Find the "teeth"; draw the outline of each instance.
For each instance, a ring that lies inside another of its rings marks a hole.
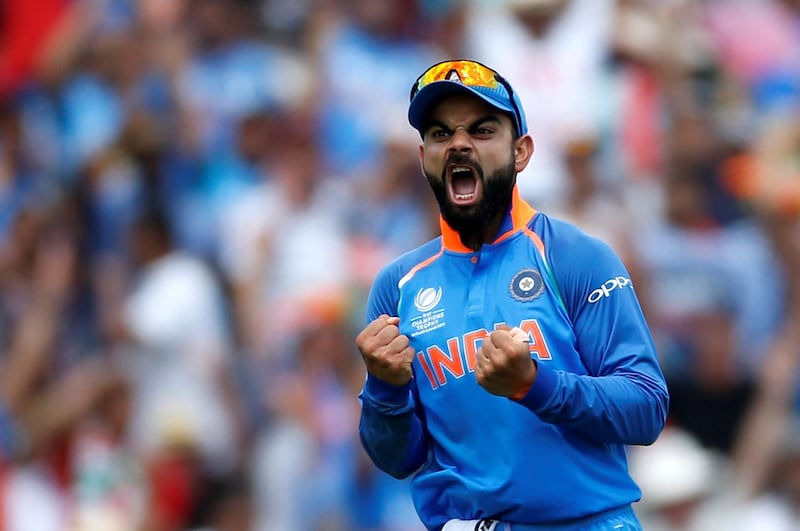
[[[472,193],[468,194],[455,194],[456,199],[461,200],[466,200],[470,199],[475,195]]]
[[[456,167],[451,171],[454,173],[463,172],[467,172],[471,171],[469,168],[465,167]]]

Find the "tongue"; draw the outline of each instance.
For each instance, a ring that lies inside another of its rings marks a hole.
[[[474,179],[470,176],[466,176],[460,177],[454,177],[452,184],[453,190],[456,194],[463,195],[470,194],[475,191],[475,183]]]

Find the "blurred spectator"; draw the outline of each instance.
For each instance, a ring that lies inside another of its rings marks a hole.
[[[143,466],[128,444],[128,426],[130,418],[130,383],[116,369],[110,374],[88,374],[87,377],[106,381],[92,409],[87,412],[75,431],[70,457],[71,483],[67,499],[70,507],[68,527],[79,529],[131,529],[142,525],[145,520],[146,502],[149,491],[148,481]],[[79,381],[74,385],[97,385],[86,381]],[[108,367],[98,367],[99,371]]]
[[[265,429],[256,444],[254,469],[261,514],[259,529],[282,530],[366,530],[371,529],[412,530],[416,519],[401,484],[391,485],[380,479],[375,468],[364,469],[366,462],[357,434],[357,404],[352,401],[353,391],[359,388],[365,376],[359,360],[350,345],[350,334],[341,321],[308,325],[300,334],[293,359],[268,378],[274,384],[266,389],[265,404],[275,417],[275,422]],[[397,520],[397,516],[387,511],[401,511],[407,521]]]
[[[351,277],[349,269],[349,238],[345,225],[347,204],[342,198],[342,183],[321,164],[312,122],[306,112],[285,112],[274,125],[282,134],[275,138],[271,156],[266,161],[268,178],[264,178],[232,200],[221,220],[220,262],[232,288],[242,346],[255,357],[284,357],[286,345],[298,331],[318,319],[342,312],[347,303],[347,291]]]
[[[435,236],[439,220],[438,206],[432,201],[427,184],[418,178],[419,167],[418,154],[420,139],[416,132],[402,124],[386,124],[382,146],[381,163],[368,178],[348,188],[348,202],[359,207],[348,209],[348,228],[354,239],[355,253],[359,253],[352,261],[358,284],[367,290],[378,269],[392,256],[406,251]]]
[[[695,513],[689,530],[743,530],[755,528],[779,531],[796,529],[800,521],[800,480],[800,448],[798,444],[798,363],[800,359],[800,303],[798,284],[793,277],[788,286],[786,320],[765,354],[763,367],[757,376],[755,393],[736,435],[730,462],[730,473],[710,491],[710,499]],[[797,257],[800,241],[796,240],[782,241]],[[791,222],[781,226],[779,232],[797,225]]]
[[[706,445],[727,451],[752,391],[754,370],[763,360],[762,353],[781,321],[781,274],[768,241],[757,225],[745,221],[729,226],[720,225],[708,216],[708,188],[690,168],[676,167],[665,183],[665,217],[661,223],[640,227],[634,235],[637,269],[643,277],[638,284],[670,386],[672,418],[688,429]]]
[[[388,0],[381,2],[366,0],[355,0],[343,3],[338,15],[320,29],[315,40],[315,59],[320,81],[316,89],[320,124],[320,149],[323,165],[338,175],[368,177],[380,163],[380,142],[386,129],[406,122],[406,112],[410,86],[417,74],[438,59],[441,52],[421,39],[425,28],[425,20],[420,19],[418,0]]]
[[[269,378],[273,385],[265,390],[265,403],[277,420],[263,432],[258,445],[256,482],[263,512],[261,527],[265,529],[351,529],[353,524],[343,499],[353,454],[358,448],[354,430],[354,405],[350,399],[353,386],[361,379],[343,331],[334,324],[309,326],[301,335],[292,361],[288,361]]]
[[[796,161],[796,154],[800,146],[800,124],[795,120],[784,117],[774,117],[762,122],[761,128],[757,130],[753,139],[742,151],[731,154],[724,163],[723,170],[724,185],[731,194],[750,204],[759,211],[768,212],[776,211],[791,216],[796,216],[800,211],[800,183]]]
[[[66,503],[80,469],[70,467],[72,449],[86,420],[95,417],[99,406],[114,388],[124,384],[117,372],[100,357],[97,331],[81,263],[81,232],[68,202],[20,210],[0,251],[0,335],[2,345],[0,395],[0,434],[0,470],[4,478],[0,491],[5,501],[0,519],[5,529],[63,529],[73,507]],[[136,519],[135,511],[124,516]]]
[[[36,196],[36,192],[42,193],[40,186],[44,184],[35,170],[27,152],[24,137],[22,119],[18,108],[9,102],[4,104],[0,103],[0,243],[5,244],[15,218]]]
[[[613,6],[612,0],[504,0],[500,3],[475,0],[473,8],[467,15],[463,38],[463,53],[503,71],[518,92],[528,114],[527,119],[535,145],[535,153],[528,167],[519,177],[520,192],[539,208],[558,207],[563,200],[566,175],[562,154],[566,151],[565,146],[573,139],[595,134],[598,128],[600,111],[605,103],[602,93],[598,91],[603,73],[603,67],[610,50]]]
[[[179,73],[176,80],[186,133],[191,135],[191,144],[202,152],[213,155],[231,149],[237,124],[241,118],[259,109],[281,107],[302,102],[307,84],[307,69],[297,56],[296,51],[279,47],[257,37],[251,4],[236,0],[195,0],[189,13],[193,33],[193,53]]]
[[[166,220],[160,211],[146,211],[133,225],[130,236],[133,260],[136,267],[132,290],[127,296],[119,318],[119,341],[130,340],[131,347],[129,364],[133,383],[133,409],[130,434],[135,450],[146,459],[154,459],[163,451],[169,452],[174,448],[187,448],[197,453],[198,466],[211,475],[224,474],[234,469],[238,462],[238,428],[232,410],[234,403],[228,389],[231,360],[231,346],[225,304],[218,280],[202,261],[175,248]]]
[[[642,501],[635,508],[645,530],[649,531],[687,531],[693,528],[694,521],[713,496],[718,482],[729,474],[729,463],[723,455],[703,447],[691,434],[679,427],[668,426],[656,442],[648,447],[634,447],[630,449],[630,466],[632,475],[640,486],[643,493]]]
[[[800,31],[798,25],[800,10],[796,2],[777,0],[735,0],[726,2],[706,2],[706,13],[710,39],[716,47],[720,65],[734,76],[749,93],[756,112],[771,113],[797,112],[800,104]],[[740,38],[744,31],[749,39]]]
[[[559,206],[542,206],[550,215],[572,222],[583,230],[611,245],[624,261],[628,262],[631,253],[628,229],[631,219],[624,196],[617,187],[604,183],[600,177],[598,140],[593,136],[572,139],[564,148],[563,158],[566,172],[565,195]]]

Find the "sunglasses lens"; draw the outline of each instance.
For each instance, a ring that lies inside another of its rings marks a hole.
[[[498,108],[512,113],[518,133],[522,135],[526,132],[527,128],[524,117],[517,101],[515,93],[508,82],[494,70],[480,63],[469,60],[452,60],[435,64],[423,73],[412,86],[410,96],[411,105],[410,110],[412,125],[419,127],[423,119],[421,113],[424,113],[425,104],[415,105],[415,98],[420,91],[434,83],[445,81],[454,82],[469,88],[474,92]]]
[[[488,68],[480,64],[469,61],[449,61],[435,65],[422,74],[416,84],[416,91],[420,90],[431,83],[446,80],[458,81],[465,85],[492,88],[496,88],[498,84],[495,72]]]

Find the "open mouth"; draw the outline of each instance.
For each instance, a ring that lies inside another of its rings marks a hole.
[[[476,203],[479,198],[481,189],[480,182],[476,173],[471,166],[457,165],[453,165],[448,168],[448,175],[449,193],[451,201],[457,205],[470,205]]]

